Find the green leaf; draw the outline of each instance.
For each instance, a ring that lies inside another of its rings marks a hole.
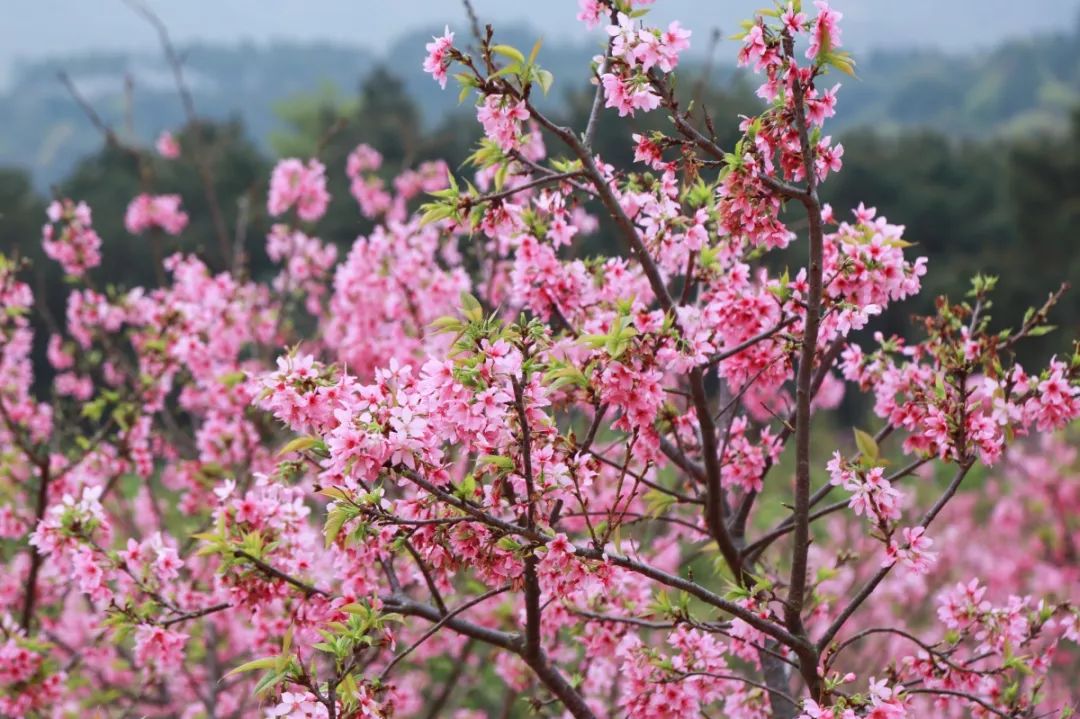
[[[245,663],[233,669],[225,675],[227,677],[246,672],[263,669],[271,669],[278,666],[279,656],[273,656],[253,660]]]
[[[586,389],[589,387],[589,380],[581,370],[574,365],[567,364],[550,370],[544,375],[544,380],[552,390],[568,385],[574,385]]]
[[[544,94],[547,95],[554,81],[554,76],[549,70],[539,69],[536,73],[536,79]]]
[[[345,675],[338,687],[338,694],[343,697],[349,699],[353,699],[358,695],[359,691],[356,681],[351,673]]]
[[[319,489],[317,493],[335,500],[344,501],[351,501],[350,495],[344,490],[338,487],[323,487]]]
[[[239,370],[221,375],[218,380],[221,384],[228,388],[232,388],[243,382],[246,378],[246,373],[242,371]]]
[[[855,61],[848,52],[830,50],[826,48],[825,52],[821,53],[821,60],[822,64],[830,65],[840,71],[852,77],[857,77],[855,71]]]
[[[477,488],[475,475],[471,472],[466,474],[461,483],[456,487],[456,493],[464,499],[469,499],[473,497]]]
[[[670,494],[656,489],[653,489],[646,493],[644,498],[646,502],[647,510],[647,514],[652,517],[657,517],[669,507],[676,502],[676,498]]]
[[[872,462],[876,462],[879,458],[880,454],[878,445],[873,436],[857,428],[853,428],[856,445],[863,456]]]
[[[535,61],[543,42],[542,37],[535,42],[528,59],[528,64],[532,65]]]
[[[269,672],[261,678],[254,688],[254,693],[257,695],[267,692],[278,684],[284,681],[287,676],[285,673],[275,672]]]
[[[294,439],[287,443],[279,450],[278,455],[279,456],[295,452],[302,452],[322,444],[322,440],[313,436],[301,436]]]
[[[82,417],[89,419],[94,422],[100,421],[106,405],[105,399],[100,397],[83,405],[81,412]]]
[[[503,471],[512,471],[515,467],[514,460],[508,457],[486,454],[477,457],[477,463],[482,464],[493,465]]]
[[[481,304],[477,298],[468,292],[463,292],[460,297],[462,315],[467,319],[474,322],[480,322],[483,318],[483,309]]]
[[[455,210],[453,207],[439,203],[430,203],[423,205],[421,209],[425,210],[420,221],[421,226],[425,226],[429,224],[446,218],[452,215]]]
[[[518,50],[512,46],[499,44],[501,45],[495,45],[490,48],[492,52],[513,60],[518,63],[525,63],[525,56]]]
[[[1028,336],[1033,337],[1043,336],[1051,332],[1057,328],[1055,325],[1043,325],[1032,328],[1028,333]]]
[[[350,518],[350,514],[340,505],[335,505],[329,510],[324,527],[324,531],[325,547],[328,548],[333,545],[345,522]]]

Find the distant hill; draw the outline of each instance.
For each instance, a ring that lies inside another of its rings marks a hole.
[[[971,136],[999,133],[1014,134],[1062,128],[1068,113],[1080,103],[1080,23],[1066,31],[1003,44],[991,50],[964,55],[935,52],[906,52],[894,51],[874,53],[860,63],[858,70],[862,82],[846,82],[842,96],[843,110],[837,114],[846,125],[869,126],[884,130],[916,126],[935,128],[943,132]]]
[[[955,55],[932,51],[882,51],[859,57],[858,81],[844,76],[837,131],[865,125],[888,132],[923,125],[964,137],[1057,129],[1071,108],[1080,103],[1080,24],[1066,31],[1008,43],[980,53]],[[0,97],[0,164],[29,168],[42,189],[65,175],[80,157],[100,146],[100,137],[56,77],[64,69],[102,116],[119,130],[147,140],[182,122],[182,113],[169,70],[158,53],[87,53],[19,65],[8,91]],[[430,126],[458,108],[456,91],[442,91],[419,69],[427,36],[411,32],[392,44],[383,56],[345,45],[287,43],[226,45],[196,44],[183,48],[186,70],[199,113],[216,118],[240,117],[256,140],[265,147],[281,123],[274,109],[298,94],[325,93],[351,98],[364,77],[381,64],[400,76]],[[600,47],[575,41],[553,41],[549,36],[539,58],[557,77],[549,103],[561,103],[568,91],[585,88],[588,61]],[[500,39],[528,50],[538,33],[519,27],[501,30]],[[134,88],[128,113],[124,78],[132,78]],[[716,82],[727,82],[730,70],[714,74]]]
[[[57,58],[18,66],[10,89],[0,100],[0,164],[31,168],[37,183],[43,186],[64,176],[81,156],[100,147],[101,137],[57,77],[64,70],[101,116],[119,132],[151,140],[162,130],[182,124],[183,113],[170,71],[159,54],[94,53]],[[330,87],[351,95],[360,79],[373,69],[377,59],[360,49],[322,45],[275,44],[264,46],[243,45],[235,46],[195,45],[184,48],[185,71],[199,114],[217,118],[241,117],[253,136],[264,141],[277,125],[273,105],[289,96]],[[125,80],[130,77],[133,83],[131,108],[125,97]]]

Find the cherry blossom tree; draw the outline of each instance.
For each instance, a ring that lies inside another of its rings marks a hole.
[[[528,55],[478,28],[468,52],[449,30],[428,45],[423,69],[473,100],[484,137],[461,173],[432,161],[387,180],[378,151],[360,145],[341,169],[312,158],[283,158],[269,180],[267,253],[281,271],[266,283],[250,278],[241,263],[176,253],[161,262],[162,286],[122,289],[94,284],[103,246],[86,204],[62,197],[50,206],[41,241],[72,281],[65,318],[40,337],[55,377],[39,395],[33,391],[33,301],[19,258],[0,259],[0,714],[5,716],[324,717],[548,716],[889,718],[1067,716],[1077,664],[1080,507],[1075,451],[1058,433],[1080,414],[1080,358],[1074,348],[1031,373],[1014,361],[1017,343],[1049,331],[1056,291],[1016,329],[997,328],[991,318],[994,278],[977,276],[967,299],[940,299],[915,340],[859,333],[887,306],[916,294],[927,268],[902,229],[865,206],[840,212],[820,202],[818,187],[842,167],[843,150],[824,130],[855,62],[841,48],[841,14],[824,3],[783,3],[744,24],[739,62],[760,75],[761,114],[739,120],[743,138],[732,148],[713,140],[713,120],[681,104],[674,77],[693,35],[677,23],[652,27],[644,0],[582,0],[578,20],[606,31],[606,51],[594,61],[595,102],[586,128],[563,127],[534,103],[553,84],[538,43]],[[599,113],[664,113],[671,131],[634,135],[634,165],[617,169],[592,151]],[[344,254],[315,234],[330,201],[326,173],[346,172],[359,213],[377,224]],[[130,203],[125,223],[131,234],[185,232],[183,198],[147,189]],[[876,427],[835,435],[836,408],[846,393],[867,396]],[[618,236],[623,250],[609,257],[579,257],[576,246],[603,223]],[[166,134],[155,143],[161,159],[199,162]]]

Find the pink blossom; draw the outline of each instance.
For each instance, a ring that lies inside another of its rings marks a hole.
[[[59,263],[67,274],[80,278],[87,270],[99,265],[101,260],[100,254],[101,240],[91,225],[91,210],[83,201],[76,204],[69,199],[51,202],[46,212],[50,222],[43,227],[42,245],[46,255]]]
[[[425,48],[428,53],[423,63],[423,71],[428,73],[445,89],[447,78],[447,70],[451,62],[451,53],[454,35],[447,26],[442,36],[434,37],[432,42],[427,44]]]
[[[135,630],[135,657],[140,665],[152,668],[155,672],[166,672],[176,668],[183,662],[183,649],[188,637],[183,633],[158,626],[139,624]]]
[[[188,215],[180,209],[181,199],[179,195],[151,195],[143,193],[134,198],[128,206],[125,218],[125,227],[130,234],[142,234],[150,230],[159,229],[170,235],[179,235],[188,224]]]
[[[179,143],[172,134],[172,133],[166,130],[159,135],[155,143],[155,147],[159,155],[166,159],[177,159],[180,155],[181,149]]]
[[[636,80],[629,80],[612,73],[606,73],[600,77],[604,90],[606,107],[618,109],[620,117],[633,114],[638,110],[651,111],[660,105],[660,99],[646,83]]]
[[[810,59],[815,59],[823,51],[828,51],[841,46],[841,30],[838,23],[842,19],[843,14],[831,9],[826,0],[815,0],[814,4],[818,11],[818,14],[812,23],[810,43],[805,56]]]
[[[530,117],[524,103],[506,96],[489,95],[477,109],[477,117],[483,127],[485,135],[495,143],[501,150],[508,151],[514,149],[520,144],[520,123]]]
[[[272,173],[267,207],[271,215],[278,216],[295,207],[299,218],[306,222],[316,222],[323,216],[330,200],[330,196],[326,189],[325,167],[316,159],[310,159],[306,165],[295,157],[279,161]]]
[[[579,11],[577,15],[577,19],[585,24],[587,28],[592,29],[598,26],[605,17],[607,12],[607,7],[604,0],[578,0],[579,6]]]

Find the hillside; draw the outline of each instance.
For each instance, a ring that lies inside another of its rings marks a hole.
[[[1007,43],[979,53],[953,54],[937,51],[880,51],[860,58],[858,81],[843,77],[845,92],[837,129],[867,126],[888,132],[911,127],[932,127],[964,138],[1059,129],[1071,108],[1080,103],[1080,24],[1065,31]],[[20,65],[8,90],[0,96],[0,121],[7,131],[0,145],[0,164],[28,168],[41,189],[65,176],[79,158],[98,147],[102,139],[56,77],[63,69],[106,120],[119,129],[145,139],[181,123],[182,111],[167,67],[158,53],[94,53],[71,55]],[[424,110],[422,120],[429,128],[457,109],[457,93],[443,92],[419,69],[425,35],[417,32],[401,36],[382,56],[344,45],[286,43],[227,45],[197,44],[184,48],[185,65],[198,109],[209,118],[240,118],[263,148],[282,126],[278,113],[283,103],[303,93],[352,98],[362,80],[380,64],[401,78],[410,97]],[[564,103],[568,93],[585,87],[582,69],[597,49],[589,44],[547,40],[541,58],[558,78],[549,103]],[[503,41],[529,48],[536,33],[524,27],[503,30]],[[125,81],[129,76],[133,82],[132,102],[125,100]],[[713,81],[730,82],[718,72]]]

